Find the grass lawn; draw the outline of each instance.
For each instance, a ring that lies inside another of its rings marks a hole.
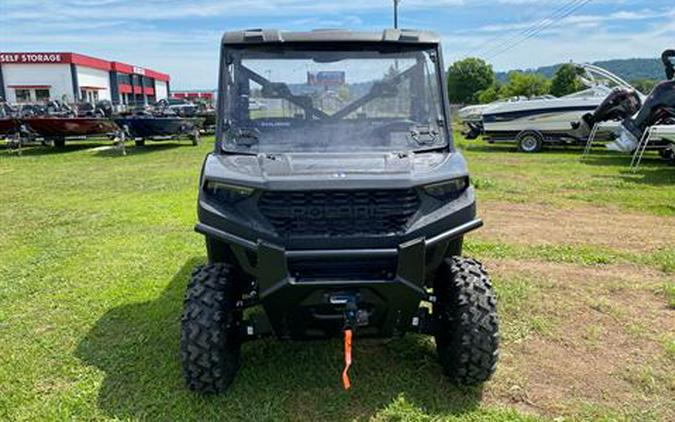
[[[498,291],[502,332],[502,356],[495,378],[480,389],[458,389],[448,384],[437,363],[431,339],[411,335],[399,340],[355,342],[351,392],[340,390],[341,346],[339,341],[303,343],[260,341],[243,346],[243,367],[230,391],[220,396],[200,396],[184,389],[178,354],[179,322],[182,297],[191,269],[205,261],[203,238],[192,230],[196,217],[196,190],[201,161],[213,143],[208,140],[201,147],[168,143],[129,148],[127,157],[100,144],[73,143],[60,152],[44,147],[27,148],[22,155],[0,149],[0,420],[308,420],[513,421],[561,419],[675,420],[675,170],[651,158],[636,175],[627,170],[629,158],[597,151],[584,163],[579,162],[580,149],[554,150],[535,155],[516,154],[511,147],[459,141],[469,160],[486,227],[467,239],[467,253],[483,260],[493,276]]]

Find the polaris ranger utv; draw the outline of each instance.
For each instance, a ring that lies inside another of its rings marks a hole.
[[[465,385],[483,384],[495,370],[498,353],[498,325],[495,298],[489,278],[481,263],[461,256],[463,236],[483,224],[477,217],[474,190],[470,185],[466,162],[453,143],[439,38],[428,32],[394,30],[372,33],[326,30],[310,32],[281,32],[272,29],[226,32],[221,43],[216,149],[206,157],[201,174],[196,231],[205,235],[208,263],[194,271],[186,295],[182,319],[181,354],[186,384],[193,390],[212,392],[224,391],[232,382],[239,367],[241,343],[274,334],[278,339],[298,340],[344,338],[345,367],[341,378],[348,389],[352,342],[365,337],[389,338],[411,332],[434,335],[441,366],[454,382]],[[251,307],[261,307],[263,312],[244,312]]]

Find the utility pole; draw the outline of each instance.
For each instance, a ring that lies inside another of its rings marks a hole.
[[[394,28],[397,29],[398,27],[398,6],[401,0],[393,0],[394,6]]]

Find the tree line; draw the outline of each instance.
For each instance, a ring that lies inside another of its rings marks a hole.
[[[507,82],[500,82],[497,78],[492,66],[480,58],[469,58],[453,63],[449,68],[447,74],[447,81],[450,101],[454,103],[465,104],[489,103],[504,98],[519,96],[532,97],[547,95],[559,97],[577,92],[585,88],[577,76],[584,72],[572,63],[560,65],[551,79],[542,74],[518,71],[509,72]],[[657,82],[656,80],[644,79],[631,82],[634,86],[643,93],[649,93]]]

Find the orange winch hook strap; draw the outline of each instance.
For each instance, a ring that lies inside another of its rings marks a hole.
[[[344,369],[342,373],[342,380],[345,391],[346,390],[350,389],[351,385],[348,374],[348,371],[351,365],[352,361],[352,355],[351,351],[352,341],[352,330],[347,328],[344,332],[344,345],[345,361],[345,365]]]

